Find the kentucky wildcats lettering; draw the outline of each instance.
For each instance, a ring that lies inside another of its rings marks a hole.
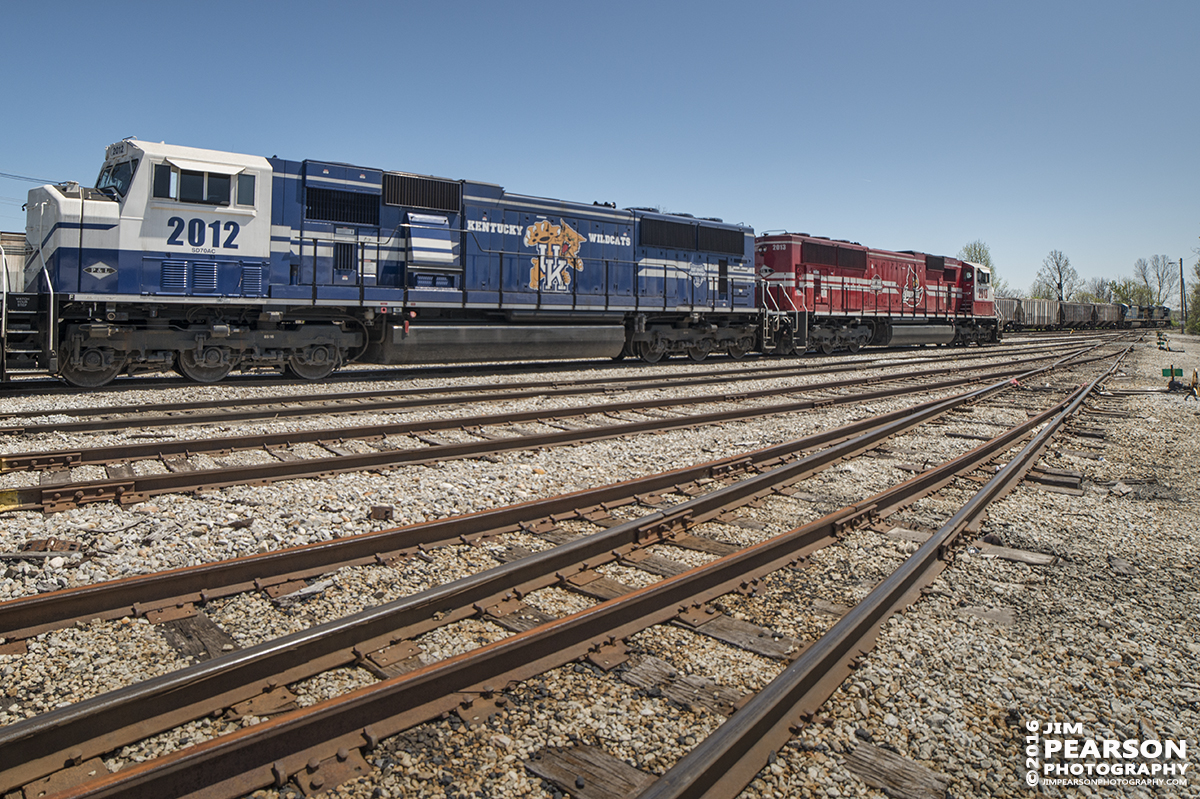
[[[627,236],[622,236],[603,234],[590,233],[588,236],[588,242],[598,244],[605,244],[625,246],[631,246],[632,242],[631,238]]]
[[[506,235],[514,235],[518,236],[522,235],[524,228],[520,225],[516,225],[497,223],[492,223],[485,221],[467,220],[467,230],[470,231],[488,233],[500,233]]]

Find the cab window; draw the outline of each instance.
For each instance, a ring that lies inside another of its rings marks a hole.
[[[100,190],[112,188],[118,196],[124,197],[127,192],[139,161],[135,159],[105,166],[97,180],[96,188]]]
[[[155,164],[153,183],[153,197],[161,199],[172,199],[183,202],[212,205],[229,206],[231,201],[233,180],[231,175],[179,169],[168,163]],[[252,183],[250,192],[253,196]]]
[[[179,199],[184,202],[191,202],[196,203],[203,202],[204,196],[204,181],[205,173],[186,170],[182,170],[180,180],[180,194]]]
[[[237,205],[246,206],[253,206],[255,203],[255,175],[242,172],[237,177]]]

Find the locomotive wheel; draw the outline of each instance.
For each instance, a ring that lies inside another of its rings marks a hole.
[[[329,345],[322,345],[307,348],[303,351],[292,356],[288,361],[287,372],[296,377],[311,381],[321,380],[327,377],[336,370],[340,362],[340,357],[336,349]]]
[[[847,347],[850,353],[856,353],[860,351],[861,347],[861,343],[856,339],[848,342]]]
[[[821,352],[826,355],[832,354],[835,350],[835,343],[832,339],[828,339],[821,342],[820,345]]]
[[[232,371],[233,363],[229,352],[215,347],[208,347],[198,357],[195,351],[190,349],[181,351],[176,359],[176,366],[179,372],[191,380],[198,383],[215,383],[225,378]]]
[[[78,363],[73,363],[70,357],[60,357],[61,368],[59,373],[71,385],[82,388],[96,388],[111,382],[124,368],[128,359],[124,357],[118,357],[115,352],[96,349],[89,349],[82,352]]]
[[[739,345],[732,344],[727,347],[727,352],[730,358],[734,360],[741,360],[746,356],[747,350]]]
[[[666,353],[665,349],[654,349],[652,342],[644,341],[637,344],[638,355],[644,362],[652,364],[657,363],[663,359]]]
[[[687,353],[690,359],[695,362],[701,362],[707,357],[711,350],[711,345],[708,341],[700,342],[693,346],[688,348]]]

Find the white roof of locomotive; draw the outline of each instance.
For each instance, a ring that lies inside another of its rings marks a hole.
[[[246,168],[259,169],[270,169],[270,165],[265,157],[175,145],[163,143],[147,142],[135,139],[127,139],[107,147],[106,161],[113,160],[124,155],[122,148],[135,148],[151,158],[167,160],[183,169],[202,171],[225,171],[232,175]],[[227,169],[213,169],[214,166]]]

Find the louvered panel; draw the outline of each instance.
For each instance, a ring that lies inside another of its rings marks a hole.
[[[188,284],[187,275],[187,263],[182,261],[163,260],[161,268],[161,278],[160,282],[161,290],[165,293],[175,293],[182,294],[187,293]]]
[[[214,262],[193,262],[192,267],[192,285],[193,293],[199,294],[208,293],[215,293],[217,289],[217,281],[218,265]]]

